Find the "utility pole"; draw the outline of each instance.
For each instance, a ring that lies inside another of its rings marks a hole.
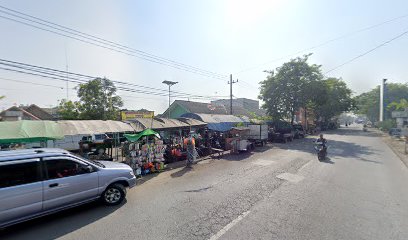
[[[230,81],[227,83],[230,84],[230,115],[233,115],[233,103],[232,99],[233,101],[232,96],[233,98],[232,89],[232,84],[237,83],[238,81],[238,79],[235,81],[232,80],[232,74],[230,74]]]
[[[385,106],[385,99],[386,87],[386,83],[387,79],[383,79],[380,86],[380,104],[379,121],[381,122],[385,120],[384,112]]]

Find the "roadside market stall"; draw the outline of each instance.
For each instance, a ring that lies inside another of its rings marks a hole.
[[[134,129],[150,129],[154,130],[159,133],[163,142],[166,146],[165,158],[167,162],[171,162],[175,161],[184,160],[186,157],[186,147],[184,143],[184,139],[188,136],[190,132],[195,131],[198,133],[195,137],[198,143],[201,143],[201,136],[198,131],[205,128],[207,124],[201,121],[195,119],[181,118],[176,119],[158,118],[135,118],[128,121]]]
[[[230,137],[226,139],[226,141],[229,146],[232,153],[239,153],[243,151],[249,151],[254,149],[254,144],[249,141],[250,129],[251,128],[245,127],[234,127],[229,131],[229,135]]]
[[[129,141],[123,146],[129,150],[126,156],[126,163],[130,165],[134,171],[138,176],[147,174],[153,172],[160,171],[164,169],[164,160],[165,146],[158,133],[151,129],[147,129],[137,134],[124,134],[125,138]]]
[[[250,122],[249,118],[244,116],[238,117],[233,115],[211,114],[186,113],[181,116],[182,117],[194,119],[207,123],[208,136],[212,148],[227,150],[226,138],[228,137],[228,133],[234,126],[241,125],[246,126]]]
[[[79,152],[81,156],[97,159],[113,160],[114,159],[120,162],[121,142],[123,142],[123,134],[128,133],[133,133],[136,131],[130,124],[119,121],[107,120],[62,120],[57,122],[63,132],[64,137],[62,140],[56,141],[54,147],[62,148],[70,151]]]
[[[47,144],[48,141],[54,141],[63,138],[63,134],[61,129],[55,122],[51,121],[40,121],[20,120],[22,121],[0,122],[0,139],[1,149],[5,148],[22,147],[23,144],[39,143],[40,147],[48,147]]]

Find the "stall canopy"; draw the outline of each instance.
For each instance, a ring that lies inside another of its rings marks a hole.
[[[6,144],[13,143],[26,143],[46,141],[50,140],[63,139],[63,133],[58,124],[52,121],[39,121],[21,120],[23,121],[0,122],[0,143]]]
[[[97,134],[108,133],[129,132],[135,132],[135,130],[130,124],[119,121],[107,120],[106,121],[100,120],[63,120],[57,122],[57,123],[63,131],[63,135],[76,135]]]
[[[136,119],[128,120],[128,121],[133,128],[137,131],[142,131],[145,129],[163,130],[172,129],[188,128],[194,126],[204,126],[207,124],[203,122],[198,120],[192,119],[187,119],[183,118],[179,119],[155,118],[134,118]]]
[[[201,114],[191,113],[187,113],[182,115],[182,117],[186,118],[190,118],[194,119],[207,123],[207,127],[211,130],[223,132],[228,131],[237,124],[239,123],[248,124],[250,121],[248,117],[242,116],[244,117],[239,117],[231,115],[211,114]]]
[[[141,137],[146,136],[151,136],[153,135],[159,138],[160,138],[160,135],[158,133],[151,129],[147,129],[137,134],[124,134],[124,135],[128,141],[133,142],[134,142],[138,141]]]

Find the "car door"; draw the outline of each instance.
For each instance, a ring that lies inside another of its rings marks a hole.
[[[0,225],[24,218],[26,218],[39,213],[42,211],[43,197],[43,187],[42,183],[40,159],[30,159],[7,161],[0,162]]]
[[[44,210],[49,210],[67,206],[69,205],[96,198],[98,194],[98,173],[95,168],[90,165],[89,164],[70,157],[49,157],[43,159],[46,179],[44,181]],[[92,171],[90,172],[86,170],[90,167],[92,167]]]

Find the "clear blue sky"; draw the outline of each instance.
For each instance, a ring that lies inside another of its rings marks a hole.
[[[2,0],[0,5],[20,11],[69,27],[157,55],[222,74],[232,74],[241,81],[234,85],[234,96],[256,98],[258,94],[258,82],[264,80],[266,75],[263,70],[273,70],[292,57],[275,60],[331,39],[408,13],[408,1],[378,1],[361,0],[357,1],[297,0],[290,1],[278,0],[225,0],[203,0],[199,1],[179,0],[167,1],[163,0],[135,1],[94,0],[90,1],[78,0],[54,1]],[[64,70],[67,62],[69,71],[98,76],[155,87],[164,88],[162,80],[179,81],[172,89],[202,95],[229,95],[228,79],[220,80],[200,76],[96,47],[12,22],[0,18],[1,39],[0,50],[1,58]],[[387,78],[392,82],[406,82],[408,74],[406,59],[408,55],[408,39],[407,35],[329,74],[336,77],[342,77],[356,93],[367,91],[379,84],[381,78]],[[408,30],[408,16],[387,24],[348,37],[316,49],[293,56],[298,56],[310,52],[314,53],[310,62],[322,65],[322,70],[326,71],[403,32]],[[0,95],[6,95],[6,99],[0,101],[0,110],[14,104],[26,104],[35,103],[41,106],[56,106],[58,100],[66,97],[66,90],[62,89],[11,82],[0,79]],[[169,104],[166,97],[120,92],[128,109],[148,108],[161,114]],[[65,83],[1,71],[0,77],[29,81],[65,87]],[[75,101],[75,91],[70,89],[70,98]]]

